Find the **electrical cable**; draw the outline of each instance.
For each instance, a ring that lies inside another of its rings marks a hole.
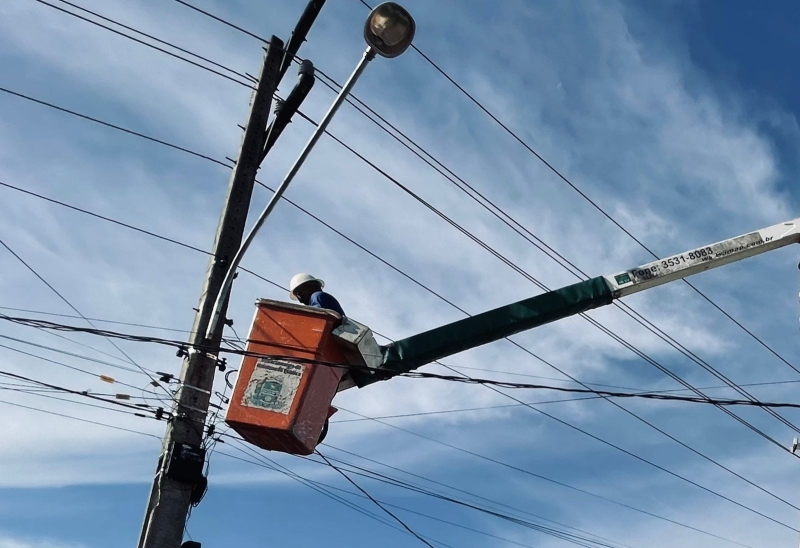
[[[277,285],[275,286],[280,287],[279,285],[274,283],[275,282],[269,282],[272,283],[273,285]]]
[[[471,198],[536,247],[581,280],[588,279],[587,275],[514,219],[504,211],[486,198],[471,186],[459,178],[462,183],[510,220],[531,235],[536,241],[532,240],[499,214],[471,194],[450,177],[393,134],[384,128],[356,105],[351,101],[347,101],[363,115],[380,127],[409,150],[454,184]],[[631,307],[620,302],[613,303],[630,317],[649,331],[712,374],[738,391],[745,397],[755,400],[750,394],[743,390],[736,384],[706,362],[690,351]],[[549,291],[550,289],[507,259],[460,227],[419,197],[397,182],[384,172],[378,170],[383,175],[391,180],[403,190],[439,216],[503,262],[535,284],[544,291]],[[606,328],[586,313],[582,313],[580,316],[624,346],[666,373],[667,371],[654,362],[650,362],[632,345]],[[758,429],[753,428],[739,417],[730,415],[736,420],[781,448],[785,449],[781,444]],[[772,409],[765,411],[796,432],[800,433],[800,429]],[[368,161],[342,142],[329,134],[337,142],[368,163]],[[439,162],[393,126],[388,124],[435,161]],[[575,379],[535,355],[531,355],[573,380]],[[577,274],[559,261],[560,258],[580,273]],[[621,406],[613,404],[633,417],[640,418]],[[337,91],[334,87],[323,81],[323,84],[333,91]],[[507,339],[524,351],[527,351],[508,337]],[[673,438],[664,432],[659,430],[663,434]],[[381,117],[376,114],[381,120],[386,121]],[[463,309],[457,308],[463,312],[467,313]],[[314,122],[305,117],[310,123]],[[674,377],[671,373],[667,373],[669,375]],[[326,77],[334,82],[331,78]],[[691,450],[688,446],[683,445]]]
[[[507,394],[500,393],[561,424],[586,435],[639,461],[649,465],[722,499],[791,530],[800,531],[791,526],[670,470],[590,433]],[[43,327],[97,334],[108,337],[115,337],[135,341],[156,343],[182,347],[184,342],[129,335],[122,333],[77,327],[37,320],[33,322]],[[435,378],[457,382],[465,382],[516,388],[540,388],[553,389],[555,388],[519,383],[509,383],[487,379],[475,379],[456,376],[446,376],[420,372],[409,372],[401,375],[416,378]],[[712,400],[688,399],[684,397],[654,394],[640,395],[658,399],[678,399],[700,403],[711,403],[715,405],[757,405],[761,402],[753,402],[749,400]],[[268,359],[271,356],[258,353],[224,350],[231,353]],[[33,323],[28,319],[12,318],[0,314],[0,318],[24,325]],[[795,506],[761,487],[753,484],[756,487],[791,506]],[[613,395],[617,397],[632,397],[627,394],[606,393],[599,391],[594,391],[598,394]],[[800,408],[800,404],[776,403],[775,406]],[[332,364],[311,360],[313,363],[341,367],[353,367],[343,364]],[[560,391],[575,391],[580,390],[556,387]],[[208,349],[197,348],[196,351],[203,351]]]
[[[76,313],[84,319],[90,326],[95,327],[91,321],[87,320],[85,316],[69,301],[19,255],[0,238],[0,244],[8,251],[32,273],[54,293]],[[139,369],[155,383],[158,382],[148,372],[131,358],[126,352],[110,339],[107,339],[111,345],[115,347],[128,361]]]
[[[124,371],[137,374],[146,374],[139,370],[119,365],[113,363],[83,355],[74,353],[49,346],[18,338],[0,334],[0,338],[24,344],[75,358],[103,365]]]
[[[794,528],[780,521],[672,471],[603,439],[541,410],[526,404],[529,408],[562,424],[644,463],[648,464],[660,470],[709,493],[785,527],[794,530]],[[34,324],[49,328],[62,329],[69,331],[77,330],[87,333],[95,332],[107,337],[115,337],[131,340],[170,345],[179,348],[185,343],[150,337],[133,336],[121,333],[69,326],[41,320],[32,321],[28,319],[12,318],[0,314],[0,319],[4,319],[25,325]],[[541,387],[541,385],[527,385],[520,383],[509,383],[494,381],[487,379],[473,379],[454,376],[444,376],[420,372],[410,372],[402,375],[420,378],[441,378],[445,380],[486,384],[498,384],[505,387]],[[698,399],[694,401],[719,405],[753,405],[757,403],[747,400],[728,400],[706,401]],[[223,350],[237,354],[261,357],[270,357],[265,355],[251,352],[242,352],[231,350]],[[773,497],[789,505],[795,506],[773,494]],[[526,403],[507,394],[503,394],[522,404]],[[323,364],[344,367],[352,367],[341,364]],[[799,404],[780,404],[780,405],[800,407]],[[661,398],[668,396],[649,394]],[[199,352],[207,349],[197,348]],[[562,388],[560,390],[576,390]],[[680,398],[675,395],[671,398]],[[768,493],[765,489],[759,488]]]
[[[0,87],[0,91],[68,114],[117,130],[130,135],[134,136],[198,157],[230,169],[230,165],[213,158],[167,142],[153,137],[121,127],[117,125],[102,121],[96,118],[81,114],[75,111],[61,107],[3,87]]]
[[[529,274],[484,242],[462,227],[368,159],[334,135],[327,131],[327,135],[361,160],[366,163],[410,196],[474,242],[543,290],[549,291],[548,287]],[[644,354],[635,347],[597,322],[584,312],[581,316],[639,356],[688,388],[693,389],[691,385]],[[782,450],[796,457],[781,444],[761,430],[754,427],[743,419],[728,412],[724,412]],[[513,345],[572,380],[578,382],[575,378],[565,372],[509,338],[505,338]],[[616,407],[677,442],[675,438],[615,402],[610,402]],[[799,434],[800,429],[789,421],[772,410],[763,409]],[[317,124],[301,112],[297,112],[300,116],[313,125]],[[679,443],[699,455],[703,455],[680,441]],[[717,375],[723,381],[730,382],[725,376]],[[731,387],[738,390],[735,384],[731,382]]]
[[[440,500],[461,505],[528,528],[578,545],[593,548],[598,546],[615,548],[622,545],[618,543],[610,544],[546,526],[515,517],[448,497],[394,478],[388,478],[374,471],[368,470],[371,475],[366,475],[357,471],[349,471],[360,476],[379,481],[398,487],[411,490],[416,493],[434,497]],[[441,522],[484,535],[494,536],[485,532],[441,519],[434,516],[392,504],[384,503],[383,504]],[[357,494],[319,482],[303,478],[284,467],[281,467],[286,474],[295,479],[300,478],[319,486],[341,491],[358,496]],[[245,449],[239,449],[260,460],[259,455],[254,449],[243,444],[243,439],[232,436],[226,436],[233,440]],[[280,466],[274,461],[264,458],[273,465],[262,464],[266,467],[281,472],[276,466]],[[306,457],[299,457],[306,461],[331,467],[329,464]],[[569,526],[564,526],[609,542],[615,542]],[[501,537],[494,537],[517,545],[526,546]],[[336,462],[344,462],[338,459],[328,458]],[[355,468],[360,467],[344,463]]]
[[[78,401],[62,398],[46,393],[42,393],[22,388],[13,388],[4,386],[0,386],[0,390],[15,392],[36,396],[47,398],[52,400],[65,402],[83,406],[101,409],[125,414],[140,417],[145,417],[147,416],[137,412],[127,411],[123,409],[119,409]]]
[[[146,404],[128,404],[121,401],[107,399],[102,397],[96,396],[87,391],[81,391],[67,388],[37,380],[10,372],[0,370],[0,375],[3,376],[32,383],[58,391],[110,404],[129,409],[132,409],[142,414],[137,416],[147,417],[142,413],[147,412],[151,413],[155,416],[158,411]]]
[[[139,323],[118,321],[91,317],[89,319],[95,322],[145,328],[164,331],[192,334],[193,332],[189,330],[149,325]],[[28,309],[3,306],[0,306],[0,310],[4,310],[16,312],[21,312],[40,315],[76,319],[81,319],[80,316]],[[0,186],[7,186],[16,189],[16,187],[11,187],[0,182]],[[45,198],[42,195],[37,197]],[[206,253],[198,248],[197,250]]]
[[[339,409],[385,426],[468,455],[519,473],[565,488],[644,515],[708,536],[734,544],[746,546],[738,542],[707,531],[625,503],[593,492],[543,475],[455,445],[402,427],[349,410],[337,405]]]
[[[380,516],[326,490],[315,485],[310,481],[262,454],[257,452],[249,446],[244,443],[239,438],[231,437],[238,446],[228,445],[233,449],[248,455],[260,462],[262,466],[283,474],[316,491],[352,509],[403,533],[410,535],[408,531],[400,527],[393,522],[386,520]],[[239,460],[253,464],[253,462],[218,451],[218,453]],[[427,537],[428,539],[446,547],[453,548],[443,542],[433,538]]]
[[[180,58],[180,57],[179,56],[179,58]],[[18,95],[18,94],[17,93],[17,95]]]
[[[335,458],[330,457],[326,459],[354,468],[347,471],[348,473],[407,490],[439,500],[477,511],[482,513],[578,545],[590,548],[616,548],[620,546],[625,546],[610,540],[597,537],[605,542],[539,524],[480,506],[426,489]],[[421,512],[383,501],[382,504],[433,520],[447,524],[500,540],[528,548],[533,547],[505,538],[496,536],[486,532],[449,521]],[[323,463],[309,458],[304,458],[309,462],[330,466],[327,462]],[[358,496],[357,494],[344,490],[343,491]],[[332,486],[326,486],[333,489],[339,489]]]
[[[73,3],[66,0],[56,0],[62,3],[89,14],[95,17],[123,28],[167,46],[171,47],[181,52],[189,55],[235,75],[247,78],[245,74],[231,69],[221,64],[215,62],[205,57],[196,54],[190,51],[158,38],[150,34],[143,32],[112,19],[104,16],[98,13]],[[50,6],[56,9],[56,6]]]
[[[116,355],[100,350],[95,347],[83,343],[60,334],[44,331],[50,335],[65,340],[74,344],[93,351],[94,352],[98,353],[110,358],[124,363],[128,363],[128,362]]]
[[[81,418],[61,413],[21,404],[2,400],[0,400],[0,404],[3,404],[26,409],[40,412],[60,417],[74,420],[95,425],[107,427],[113,429],[141,435],[154,438],[161,441],[161,437],[156,435],[121,427],[99,422]]]
[[[298,475],[293,475],[282,471],[273,466],[257,460],[250,460],[227,453],[223,451],[217,451],[217,454],[239,461],[269,469],[276,472],[281,473],[323,495],[361,514],[382,524],[405,534],[410,534],[397,525],[392,523],[365,509],[314,484]],[[443,546],[450,546],[434,539],[430,539]],[[244,452],[239,448],[231,446],[232,449]],[[252,455],[251,458],[257,458]]]
[[[317,450],[316,454],[320,456],[329,466],[338,472],[350,483],[355,487],[364,495],[407,530],[410,533],[430,548],[434,548],[435,547],[417,533],[395,514],[379,502],[364,489],[360,486],[342,470],[338,467],[332,464],[322,453]]]
[[[280,285],[268,280],[267,281],[273,285],[275,285],[277,287],[281,287]],[[755,429],[754,430],[755,432],[765,436],[766,435],[761,432]],[[774,443],[778,443],[773,440],[770,440]],[[260,276],[258,276],[262,279],[266,279],[264,278]],[[13,93],[16,95],[21,95],[19,94]],[[782,449],[784,449],[783,447],[779,445]],[[553,364],[548,364],[551,365]],[[546,361],[545,363],[547,363]],[[566,374],[565,376],[567,376]]]
[[[761,436],[765,437],[774,444],[783,449],[785,449],[782,445],[777,442],[773,439],[770,438],[760,430],[752,428],[749,424],[745,422],[741,419],[737,417],[732,417],[734,418],[758,434],[763,435]],[[334,139],[346,148],[358,156],[364,161],[366,161],[375,168],[377,169],[377,166],[376,166],[368,161],[362,156],[342,142],[334,137]],[[423,201],[419,199],[419,197],[412,193],[410,194],[419,201],[420,201],[425,205],[431,209],[445,220],[449,221],[449,219],[445,217],[434,209],[432,209],[430,205]],[[797,431],[799,429],[775,413],[774,416],[783,422],[788,426],[792,428]],[[537,356],[529,352],[525,349],[513,341],[510,341],[524,351],[528,352],[530,354],[534,357],[545,363],[547,363],[546,361],[542,360]],[[458,226],[454,225],[457,229],[458,228],[464,233],[469,236],[477,243],[481,243],[473,237]],[[306,120],[313,124],[315,123],[309,118],[300,113]],[[386,173],[381,170],[379,170],[384,176],[389,177],[391,181],[392,179]],[[407,188],[401,185],[399,186],[405,191],[409,192]],[[632,413],[625,409],[620,407],[622,410],[629,414],[633,414]],[[13,92],[10,93],[12,93],[19,96],[25,98],[29,98]],[[454,306],[455,306],[453,303],[446,299],[443,299],[450,304]],[[544,289],[546,287],[537,282],[537,286],[538,285]],[[566,375],[565,373],[557,368],[554,368],[558,371]],[[487,250],[492,251],[492,250],[485,246],[485,243],[484,246]],[[217,162],[228,167],[227,164],[223,164],[222,162]],[[334,229],[336,232],[343,236],[344,236],[344,235]],[[435,295],[440,297],[442,299],[441,295],[434,293]],[[502,260],[504,259],[500,256],[496,255],[497,256]],[[174,147],[183,150],[185,150],[180,147]],[[352,242],[355,243],[350,239],[345,236],[346,238]],[[355,244],[358,245],[363,249],[367,250],[358,244]],[[375,256],[374,254],[368,251],[371,255]],[[381,261],[387,264],[386,262],[379,258]],[[325,223],[322,224],[326,224],[329,228],[333,228],[331,227]],[[399,184],[395,181],[392,181],[396,184]],[[270,190],[269,188],[262,184],[262,186],[264,186]],[[552,364],[547,364],[552,367],[553,367]],[[64,112],[68,112],[72,113],[71,111],[66,111]],[[157,140],[156,140],[156,142],[162,142]],[[463,311],[463,310],[458,307],[455,308],[458,308]],[[450,224],[454,224],[451,221]],[[509,266],[514,266],[510,264],[509,264]],[[200,155],[198,155],[202,157],[204,156]],[[300,208],[298,208],[302,210],[304,209]],[[2,90],[5,91],[9,91],[7,90]],[[38,0],[36,1],[40,1],[42,0]],[[313,214],[312,217],[314,217]],[[317,220],[319,220],[318,217]],[[64,109],[59,109],[62,110]],[[116,126],[111,126],[114,127]],[[508,261],[503,261],[506,262]],[[588,320],[588,315],[587,318]],[[734,386],[736,385],[731,385]]]
[[[740,406],[800,408],[800,403],[754,401],[747,399],[727,399],[673,395],[655,392],[618,392],[585,388],[574,388],[528,383],[520,383],[491,379],[477,378],[460,375],[445,375],[420,371],[399,372],[350,364],[268,354],[234,348],[220,349],[220,352],[236,354],[241,356],[270,359],[280,359],[316,365],[378,373],[387,379],[399,376],[420,379],[434,379],[467,384],[477,384],[516,389],[540,389],[571,393],[589,394],[619,398],[628,398],[632,397],[668,401],[678,401],[728,406]],[[24,326],[83,333],[135,342],[152,343],[178,348],[190,348],[197,352],[209,352],[213,349],[200,345],[193,345],[180,341],[113,331],[87,328],[28,318],[12,317],[0,313],[0,319]],[[523,402],[518,402],[522,405],[529,405]]]
[[[627,548],[631,548],[616,541],[567,524],[544,517],[518,508],[439,481],[363,456],[350,451],[333,446],[323,442],[323,446],[389,469],[394,471],[399,472],[438,486],[511,510],[521,515],[525,515],[576,531],[583,534],[592,536],[604,541],[613,543]],[[389,476],[330,457],[328,457],[337,462],[351,466],[378,476],[380,481],[389,480],[404,488],[421,489],[420,486]],[[498,511],[490,506],[490,510]]]
[[[250,83],[241,81],[228,75],[206,66],[139,39],[112,28],[108,26],[62,8],[43,0],[33,0],[43,5],[84,21],[108,31],[131,40],[160,52],[188,63],[226,79],[230,81],[254,90],[254,86]]]
[[[226,456],[250,464],[262,467],[288,475],[294,479],[305,480],[310,488],[317,487],[323,490],[329,489],[368,499],[366,496],[317,481],[304,478],[298,474],[291,475],[262,462],[253,461],[225,453],[219,452]],[[528,545],[524,544],[450,521],[394,504],[382,502],[382,504],[424,517],[441,523],[445,523],[462,529],[527,548],[533,548]],[[523,523],[519,524],[577,545],[592,548],[599,546],[614,546],[606,544],[599,544],[590,539],[593,544],[584,543],[561,535],[558,531],[552,532],[542,528]],[[449,545],[430,537],[424,537],[443,546]],[[374,477],[356,472],[350,472],[363,477],[374,479]],[[306,458],[305,460],[319,464],[325,463]],[[394,528],[403,532],[407,532],[395,526]],[[385,482],[392,485],[399,486],[390,482]],[[394,525],[385,522],[389,526]],[[429,493],[420,492],[424,495]]]
[[[352,101],[348,97],[347,101],[363,115],[372,121],[425,162],[444,176],[469,196],[518,233],[558,263],[580,279],[585,279],[580,276],[589,277],[572,263],[535,235],[478,191],[472,186],[467,183],[429,153],[384,118],[355,96],[352,96],[353,100],[357,102],[366,109],[412,144],[448,172],[451,176],[455,177],[472,192],[476,194],[483,200],[488,203],[505,217],[525,231],[539,243],[533,241],[497,213],[491,209],[462,187],[458,183],[405,143],[372,118]],[[631,307],[623,303],[616,303],[628,315],[644,327],[669,344],[674,348],[703,367],[705,369],[725,382],[728,382],[732,388],[736,389],[737,385],[728,379],[714,368],[705,362],[701,360],[687,349]],[[266,42],[266,40],[207,12],[196,8],[188,3],[181,1],[180,3],[202,13],[236,29],[257,38],[262,41]],[[769,410],[767,412],[787,426],[800,433],[800,428],[799,428],[773,411]],[[335,80],[320,70],[315,68],[315,71],[331,82],[336,86],[341,87]],[[564,265],[561,261],[565,262],[571,267],[581,273],[576,275],[575,271]],[[323,81],[324,84],[335,92],[339,91],[329,84]],[[800,369],[797,369],[789,363],[785,363],[800,373]],[[746,393],[740,392],[743,396],[751,398],[753,397]],[[300,113],[300,115],[313,124],[309,118]],[[715,303],[703,295],[710,302],[716,306]],[[695,291],[700,291],[692,286]],[[735,419],[742,422],[740,418]],[[453,82],[460,89],[459,85]],[[351,148],[351,152],[356,153]],[[585,319],[590,319],[587,315]],[[778,447],[783,447],[779,443]],[[362,1],[364,5],[368,4]],[[340,140],[340,144],[344,145]],[[487,111],[487,114],[492,114]],[[758,430],[753,430],[758,433]],[[539,158],[543,161],[545,159]],[[449,304],[453,304],[448,301]]]
[[[123,382],[111,377],[90,371],[60,362],[18,349],[8,346],[0,344],[0,348],[4,348],[12,351],[50,363],[89,375],[102,381],[120,385],[135,389],[139,389],[137,386]]]
[[[585,200],[654,258],[660,260],[661,258],[608,213],[537,152],[528,144],[459,84],[428,56],[412,43],[410,47],[439,72],[444,77],[494,121],[564,182],[568,185]],[[747,334],[785,364],[800,374],[800,369],[788,361],[770,346],[726,311],[689,281],[683,278],[684,283]],[[372,9],[365,0],[358,0],[369,9]]]
[[[376,419],[384,419],[406,418],[468,412],[481,411],[516,408],[525,406],[525,404],[515,403],[475,407],[433,411],[388,415],[373,417]],[[530,402],[525,402],[530,405],[541,405],[557,403],[563,403],[599,399],[603,399],[599,396],[558,399]],[[356,422],[361,422],[373,419],[363,418],[355,419],[342,419],[330,421],[330,424],[340,424]],[[636,390],[643,393],[664,393],[685,391],[688,389],[656,390],[651,390],[629,389],[630,390]],[[791,383],[793,384],[800,381],[776,381],[778,382],[755,383],[746,384],[742,386],[758,386]],[[701,390],[720,389],[729,388],[726,386],[712,386],[708,387],[700,388]],[[462,367],[453,367],[459,369]]]
[[[730,416],[756,433],[760,435],[775,445],[783,450],[787,450],[781,444],[772,438],[762,431],[754,427],[739,417],[734,415],[728,411],[726,411]],[[635,320],[641,324],[646,328],[652,332],[653,332],[658,336],[670,344],[674,347],[675,347],[674,343],[674,339],[671,341],[663,337],[667,334],[663,332],[664,331],[657,330],[661,332],[653,331],[653,329],[647,325],[648,324],[653,327],[655,327],[651,322],[647,321],[647,323],[643,323],[642,320],[647,320],[637,313],[635,314],[640,317],[639,318],[632,316]],[[766,412],[770,413],[771,415],[779,420],[783,423],[791,428],[796,431],[800,432],[800,429],[784,418],[778,414],[773,410],[772,409],[764,408]],[[687,445],[681,442],[680,442],[672,436],[668,434],[662,430],[656,428],[656,430],[665,435],[671,439],[679,443],[683,446],[692,451],[712,462],[717,462],[703,455]],[[652,427],[655,428],[652,424],[642,419],[635,414],[624,408],[613,402],[610,402],[628,414],[635,417],[643,422],[647,425]],[[334,137],[334,139],[346,148],[358,156],[363,160],[366,161],[366,159],[365,158],[361,156],[352,149],[345,145],[339,140]],[[313,124],[314,123],[311,119],[306,116],[301,112],[298,114],[305,119]],[[416,196],[412,193],[412,197],[415,197],[419,202],[420,200],[423,204],[424,205],[428,205],[423,202]],[[731,383],[731,388],[736,388],[736,384],[735,383]],[[181,3],[190,7],[193,7],[185,2],[181,2]],[[383,175],[388,177],[389,176],[385,173],[380,170]],[[201,11],[203,10],[197,10],[208,15],[210,15],[206,12]],[[405,188],[401,186],[401,188],[407,192],[409,191]],[[471,238],[477,243],[481,243],[478,241],[474,239],[476,238]],[[726,380],[723,376],[718,377],[722,379],[722,380]],[[235,28],[239,28],[234,25],[230,25]],[[468,233],[465,233],[465,235],[472,236]],[[221,20],[220,18],[214,17],[216,19]],[[518,346],[517,344],[512,341],[512,343]],[[445,220],[449,220],[447,218],[443,217]],[[453,225],[457,228],[460,228],[456,225]],[[753,397],[748,394],[747,397]],[[521,349],[525,350],[525,349],[520,346]],[[556,370],[563,373],[563,372],[557,369]],[[498,258],[502,258],[499,255]],[[513,266],[510,263],[509,266]],[[396,183],[397,185],[396,181],[392,181]],[[488,249],[486,249],[490,251],[492,250]],[[692,357],[687,355],[687,357]],[[364,115],[363,111],[361,111]],[[373,165],[373,167],[377,167],[375,166]],[[505,212],[503,212],[506,216]],[[508,224],[505,220],[506,224]],[[548,244],[544,244],[545,246]],[[540,249],[544,250],[540,247]],[[586,318],[588,319],[588,315]],[[497,215],[496,212],[495,215]]]
[[[549,288],[484,242],[452,220],[375,164],[331,133],[327,131],[328,136],[366,163],[406,193],[480,246],[543,290],[548,292]],[[691,385],[641,352],[635,347],[594,320],[586,314],[580,314],[584,319],[588,319],[594,326],[599,328],[639,356],[688,388],[696,391]],[[732,413],[725,411],[729,415],[782,450],[787,452],[793,456],[798,457],[789,451],[773,438]],[[511,339],[505,338],[515,346],[572,380],[578,382],[575,378]],[[615,406],[651,427],[657,428],[650,423],[616,403],[610,402]],[[779,415],[770,413],[795,431],[800,433],[800,429]],[[300,116],[315,125],[315,122],[298,111]],[[656,430],[674,440],[675,438],[667,434],[662,430]],[[685,447],[690,447],[680,442]]]
[[[590,279],[588,275],[528,229],[434,157],[426,150],[415,142],[354,95],[352,100],[346,99],[355,109],[445,178],[477,203],[539,250],[580,280]],[[635,321],[689,359],[693,361],[710,373],[740,392],[745,397],[754,398],[708,363],[689,350],[634,309],[622,301],[614,301],[614,305]],[[336,93],[341,86],[332,78],[317,68],[316,71],[334,85],[322,80],[323,85]],[[768,413],[796,432],[800,433],[800,429],[771,409]],[[583,318],[608,335],[604,327],[587,314],[580,314]],[[371,117],[370,113],[410,143],[409,145]],[[528,277],[543,290],[550,290],[543,285]],[[521,274],[525,275],[520,269],[514,268]],[[369,113],[365,112],[359,105],[363,106]],[[504,260],[508,266],[515,266]]]

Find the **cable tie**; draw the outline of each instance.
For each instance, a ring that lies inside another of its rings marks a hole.
[[[189,388],[196,391],[210,395],[211,395],[211,391],[207,390],[191,385],[185,383],[181,383],[181,388]]]

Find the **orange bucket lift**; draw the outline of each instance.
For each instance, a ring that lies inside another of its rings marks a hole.
[[[256,303],[257,309],[247,342],[247,351],[263,357],[246,356],[241,365],[225,419],[226,423],[250,443],[264,449],[303,455],[311,454],[319,442],[328,419],[336,410],[330,404],[338,390],[352,386],[347,370],[347,364],[364,366],[362,355],[365,350],[376,357],[380,355],[380,350],[369,329],[332,311],[263,299]],[[340,368],[323,364],[341,364]]]

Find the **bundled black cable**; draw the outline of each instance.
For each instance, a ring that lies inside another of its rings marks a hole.
[[[222,352],[249,357],[287,360],[310,364],[376,373],[386,380],[398,376],[421,379],[434,379],[467,384],[480,384],[512,389],[534,389],[583,394],[590,394],[603,397],[624,398],[636,398],[666,401],[675,401],[726,406],[747,406],[767,408],[793,408],[800,409],[800,403],[780,402],[767,402],[739,399],[710,398],[701,396],[685,396],[652,392],[621,392],[580,388],[570,388],[539,384],[508,382],[499,380],[436,374],[419,371],[400,372],[342,363],[326,362],[315,360],[273,355],[232,348],[228,349],[205,347],[201,345],[192,346],[182,341],[122,333],[114,331],[81,327],[30,318],[13,317],[0,313],[0,319],[25,326],[58,331],[79,332],[137,342],[144,342],[169,346],[185,350],[188,346],[192,351],[216,354]]]

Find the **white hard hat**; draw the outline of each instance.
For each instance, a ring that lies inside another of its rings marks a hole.
[[[291,278],[289,287],[290,291],[290,298],[293,300],[298,300],[294,292],[297,288],[306,283],[311,282],[318,282],[322,288],[324,285],[324,281],[306,273],[299,273]]]

